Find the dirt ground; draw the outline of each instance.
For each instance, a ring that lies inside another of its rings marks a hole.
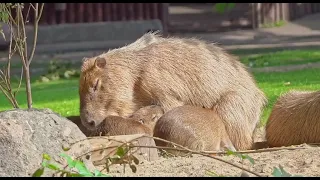
[[[127,166],[123,174],[123,166],[115,165],[110,168],[110,174],[117,177],[126,176],[135,176],[160,177],[158,176],[167,177],[208,177],[207,171],[214,172],[219,175],[228,176],[235,176],[239,177],[242,171],[242,170],[222,162],[209,158],[198,155],[194,155],[191,157],[174,157],[166,158],[162,157],[158,160],[151,162],[142,161],[137,167],[137,172],[133,173],[129,167]],[[220,158],[244,167],[249,169],[264,176],[272,176],[273,168],[281,165],[285,171],[293,175],[310,176],[320,176],[320,147],[313,147],[306,145],[302,145],[298,146],[306,149],[285,150],[247,154],[254,159],[254,166],[248,160],[244,160],[243,165],[241,165],[241,161],[240,158],[233,156],[219,156]],[[258,142],[264,139],[264,129],[260,128],[256,133],[254,141]],[[251,173],[250,176],[255,177]]]

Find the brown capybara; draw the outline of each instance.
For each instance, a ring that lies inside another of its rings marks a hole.
[[[104,119],[101,124],[94,129],[95,130],[89,129],[88,129],[82,125],[81,121],[80,116],[69,116],[67,118],[77,125],[82,132],[88,137],[97,136],[113,136],[120,135],[141,134],[147,134],[152,136],[153,132],[149,127],[139,122],[138,120],[130,118],[124,118],[117,116],[109,116]]]
[[[146,134],[152,136],[153,131],[150,128],[143,124],[135,120],[131,120],[130,118],[125,118],[118,116],[108,116],[97,127],[93,134],[90,135],[93,136],[100,136],[98,135],[105,136],[128,135],[133,134]]]
[[[105,135],[109,133],[108,135],[128,135],[134,133],[145,133],[149,135],[153,135],[153,129],[157,120],[163,115],[163,109],[159,106],[153,105],[143,107],[136,111],[131,116],[127,118],[123,118],[118,116],[109,116],[105,118],[102,124],[95,128],[95,130],[87,129],[81,122],[80,116],[70,116],[66,118],[76,124],[83,133],[87,136],[98,136],[101,130],[102,134],[100,135]],[[136,122],[129,122],[134,121]]]
[[[226,130],[223,122],[216,113],[212,110],[194,106],[185,105],[173,109],[164,114],[157,122],[154,128],[154,132],[153,136],[170,141],[188,148],[192,150],[205,151],[221,151],[225,148],[235,151],[235,148],[232,143]],[[160,140],[156,140],[157,146],[168,146],[168,144]]]
[[[66,118],[78,126],[78,127],[82,132],[82,133],[88,137],[89,137],[90,134],[92,134],[92,131],[86,128],[81,122],[80,116],[70,116],[66,117]]]
[[[320,143],[320,91],[289,91],[289,92],[279,97],[274,106],[271,113],[266,125],[266,137],[267,143],[269,147],[277,147],[286,146],[297,145],[305,143]]]
[[[138,110],[128,117],[130,118],[130,119],[138,121],[143,124],[144,124],[150,128],[153,132],[156,123],[159,118],[164,114],[163,108],[160,107],[162,106],[155,105],[151,105],[149,106],[143,107]]]
[[[94,128],[100,124],[105,117],[112,115],[126,117],[142,107],[154,104],[160,105],[166,112],[176,107],[183,105],[190,105],[214,109],[225,124],[227,132],[230,134],[230,138],[236,149],[241,150],[250,149],[253,144],[253,132],[258,123],[263,109],[267,101],[264,94],[257,86],[254,80],[248,72],[245,67],[236,57],[229,54],[219,47],[201,40],[193,39],[184,39],[171,37],[169,38],[163,38],[137,50],[120,50],[110,51],[93,58],[86,58],[82,63],[79,87],[80,105],[80,115],[83,124],[89,128]]]

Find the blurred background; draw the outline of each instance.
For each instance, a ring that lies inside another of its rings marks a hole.
[[[320,25],[317,22],[320,10],[320,3],[235,3],[232,9],[221,12],[216,11],[214,7],[216,3],[45,3],[43,14],[41,18],[40,23],[37,53],[64,53],[74,51],[102,51],[112,48],[122,46],[133,41],[149,30],[161,30],[164,35],[187,36],[194,36],[225,45],[271,44],[283,42],[297,42],[304,38],[304,41],[314,38],[318,38]],[[1,38],[1,49],[4,50],[6,46],[6,42]],[[33,18],[32,11],[30,11],[29,18],[29,24],[32,24]],[[28,14],[28,2],[23,13]]]
[[[35,56],[31,64],[31,69],[34,105],[38,107],[47,107],[66,116],[79,114],[78,84],[79,72],[83,57],[91,57],[107,51],[113,48],[118,48],[134,41],[149,31],[159,30],[165,36],[194,37],[218,44],[231,53],[237,55],[242,63],[252,72],[259,85],[269,98],[269,104],[261,120],[265,123],[275,99],[290,89],[320,90],[320,22],[320,3],[231,3],[232,7],[221,12],[221,4],[227,3],[45,3],[38,31],[38,38]],[[27,20],[27,40],[32,46],[33,38],[33,11],[28,11],[29,4],[25,2],[24,14],[30,13]],[[11,72],[14,81],[19,81],[21,69],[21,61],[17,53],[12,57]],[[0,68],[5,67],[8,57],[8,46],[9,42],[0,37]],[[8,109],[10,105],[2,94],[0,94],[0,110]],[[25,93],[19,93],[17,97],[23,108],[26,106]],[[1,24],[4,33],[8,35],[9,31],[5,24]]]

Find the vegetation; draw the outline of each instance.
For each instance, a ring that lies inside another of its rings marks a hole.
[[[42,108],[44,107],[49,108],[64,116],[79,115],[78,79],[78,72],[74,69],[69,69],[68,64],[52,62],[48,68],[49,70],[47,74],[39,77],[35,77],[32,83],[33,91],[38,95],[33,98],[38,103],[33,106],[37,108]],[[262,120],[262,124],[265,123],[271,111],[272,106],[276,99],[283,93],[291,89],[315,90],[320,89],[320,84],[318,78],[320,75],[319,69],[307,69],[298,71],[286,72],[261,73],[255,72],[253,73],[257,81],[259,86],[267,95],[269,103],[263,114]],[[276,65],[296,64],[306,62],[317,62],[320,58],[320,53],[314,50],[306,51],[308,50],[297,50],[295,51],[285,51],[277,52],[273,54],[270,53],[254,55],[256,57],[244,56],[240,60],[246,64],[248,64],[254,60],[255,64],[253,67],[261,67],[261,65],[267,62],[271,65]],[[0,96],[0,110],[5,110],[11,108],[4,96]],[[26,96],[23,92],[16,96],[22,107],[27,107]],[[48,78],[49,82],[44,83],[40,80],[45,77]],[[76,72],[72,75],[69,75],[67,79],[65,76],[68,72]],[[53,81],[51,77],[59,77],[59,80]],[[16,81],[11,84],[17,86],[19,82]]]
[[[235,3],[216,3],[214,7],[214,10],[219,13],[223,13],[227,11],[231,10],[235,7]]]
[[[139,160],[132,154],[136,151],[130,151],[135,147],[145,147],[140,145],[135,145],[131,142],[144,137],[151,138],[166,142],[174,146],[172,147],[154,147],[161,149],[170,149],[184,152],[188,155],[196,154],[208,157],[215,160],[220,161],[240,169],[242,169],[246,176],[248,176],[247,172],[254,175],[258,177],[262,177],[263,175],[252,171],[244,167],[243,166],[245,160],[249,161],[251,165],[254,165],[255,163],[254,159],[248,155],[241,152],[235,152],[228,150],[225,152],[208,152],[194,151],[182,146],[172,142],[162,139],[145,135],[142,135],[128,142],[124,141],[122,143],[117,149],[116,153],[113,156],[106,158],[106,162],[103,170],[110,171],[110,166],[114,164],[122,164],[124,173],[126,165],[128,165],[134,174],[137,170],[136,164],[137,166],[139,164]],[[52,158],[47,154],[43,154],[43,161],[40,168],[35,171],[32,176],[35,177],[39,177],[43,175],[45,169],[50,169],[55,172],[55,176],[57,175],[61,177],[109,177],[112,175],[104,174],[98,170],[94,170],[94,172],[91,172],[82,161],[78,160],[81,157],[89,155],[86,153],[73,160],[71,157],[64,153],[63,152],[60,156],[64,157],[67,162],[67,166],[63,168],[59,165],[55,163],[49,162]],[[292,175],[286,172],[280,164],[279,168],[274,167],[272,175],[275,177],[303,177],[298,175]],[[240,158],[241,162],[241,165],[234,163],[229,162],[219,157],[213,156],[214,153],[224,154],[229,156],[231,155]],[[206,174],[210,176],[220,177],[224,177],[223,175],[219,175],[212,171],[206,171]],[[72,146],[76,144],[75,142],[68,147],[64,147],[63,150],[66,151],[70,150]],[[111,148],[110,146],[105,148],[98,149],[96,150],[102,152],[107,148]],[[251,153],[255,151],[246,151],[246,153]],[[95,138],[101,138],[99,137],[92,137]]]
[[[30,4],[27,15],[23,15],[24,3],[0,3],[0,20],[8,25],[12,31],[9,37],[3,37],[10,42],[8,57],[8,61],[4,64],[0,64],[4,68],[0,70],[0,90],[4,93],[0,97],[0,110],[10,109],[10,105],[15,108],[23,107],[32,108],[32,104],[33,100],[37,101],[36,107],[41,108],[45,107],[59,113],[64,116],[79,115],[78,79],[79,75],[79,70],[71,68],[71,63],[61,63],[54,61],[50,61],[47,73],[31,81],[30,65],[35,53],[37,39],[38,25],[43,9],[45,3],[39,4],[40,3]],[[318,78],[320,74],[320,68],[309,69],[289,72],[275,73],[265,73],[257,72],[253,73],[257,81],[259,86],[267,95],[269,103],[262,117],[262,125],[265,123],[269,115],[273,104],[280,95],[290,89],[305,90],[316,90],[320,88],[320,84]],[[267,53],[244,56],[239,60],[250,67],[257,67],[276,66],[294,64],[301,64],[320,61],[320,53],[316,50],[298,50],[294,51],[283,51],[272,53]],[[61,155],[67,162],[67,167],[71,170],[66,170],[57,164],[49,162],[52,158],[47,154],[43,154],[43,161],[40,168],[33,175],[35,178],[43,175],[45,169],[50,169],[56,171],[62,177],[110,177],[110,174],[104,174],[97,170],[91,172],[82,161],[73,158],[63,153]],[[136,165],[140,162],[133,156],[127,156],[130,148],[124,147],[119,147],[115,156],[109,158],[106,162],[112,164],[119,163],[124,165],[128,164],[132,171],[136,172]],[[29,12],[34,10],[34,22],[33,27],[34,29],[33,42],[31,49],[27,42],[26,26],[29,21]],[[244,168],[210,155],[210,153],[197,152],[181,148],[191,154],[200,154],[224,162],[251,173],[260,176],[258,173],[252,172]],[[233,8],[236,3],[216,3],[215,10],[220,13]],[[290,177],[294,176],[286,172],[282,166],[275,167],[272,175],[276,177]],[[248,159],[252,165],[254,161],[250,156],[237,152],[227,151],[226,155],[233,155],[238,157],[243,161]],[[11,78],[11,70],[18,67],[22,67],[21,76],[16,80]],[[16,52],[19,55],[21,62],[18,66],[12,63],[11,59]],[[267,26],[281,26],[284,22],[281,21]],[[24,93],[17,94],[22,86],[25,88]],[[31,83],[33,88],[33,93],[38,94],[32,99]],[[213,176],[222,176],[212,172],[208,173]],[[11,16],[12,12],[15,12],[16,16]],[[23,76],[25,81],[24,86],[22,83]],[[107,163],[105,168],[109,169]]]
[[[265,53],[252,54],[248,55],[244,55],[240,56],[241,58],[241,62],[250,67],[266,67],[277,66],[290,65],[305,64],[309,63],[320,62],[320,53],[318,49],[306,49],[304,50],[284,50],[275,52]]]
[[[10,102],[15,109],[19,107],[16,96],[21,84],[22,78],[24,75],[27,100],[28,109],[32,108],[32,98],[30,76],[30,65],[35,53],[37,39],[38,33],[38,24],[40,20],[43,11],[44,3],[43,2],[39,8],[39,2],[34,5],[30,2],[28,12],[24,17],[23,11],[24,7],[24,3],[0,3],[0,20],[8,25],[10,29],[10,37],[5,37],[3,33],[2,34],[5,39],[7,38],[10,42],[9,49],[8,58],[6,67],[2,70],[0,70],[0,89],[2,92]],[[11,58],[17,51],[21,59],[22,64],[23,64],[22,68],[20,81],[17,89],[14,92],[11,83]],[[27,23],[29,20],[29,15],[30,11],[34,11],[34,20],[33,29],[34,33],[33,40],[33,45],[30,52],[28,52],[27,34],[26,27]],[[13,18],[13,11],[17,15]]]
[[[41,177],[43,174],[45,169],[49,169],[53,170],[56,174],[60,173],[60,177],[110,177],[110,175],[104,174],[97,170],[93,171],[95,172],[90,172],[83,162],[81,161],[72,159],[69,155],[62,153],[59,155],[64,158],[67,162],[67,166],[69,169],[73,169],[74,168],[75,170],[66,170],[59,165],[55,163],[51,163],[49,162],[52,158],[47,154],[43,154],[43,160],[41,164],[41,167],[34,172],[32,176],[33,177]]]

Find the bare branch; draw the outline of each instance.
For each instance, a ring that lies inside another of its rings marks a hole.
[[[23,59],[21,60],[26,61],[26,65],[28,60],[27,57],[27,47],[26,36],[26,32],[25,23],[23,17],[23,12],[21,6],[18,6],[20,19],[21,21],[22,37],[23,41],[22,39],[22,46],[24,46],[23,49],[24,47],[23,51],[24,49]]]
[[[192,154],[196,154],[214,159],[224,163],[228,164],[237,168],[243,170],[252,174],[258,177],[262,177],[264,175],[261,175],[258,173],[252,171],[239,165],[232,163],[218,157],[212,156],[212,154],[205,153],[200,151],[195,151],[182,146],[171,141],[170,141],[156,137],[154,137],[146,135],[143,135],[136,138],[134,138],[128,142],[122,142],[123,144],[119,146],[120,145],[114,146],[109,146],[104,148],[100,148],[93,150],[76,157],[75,159],[78,159],[82,157],[87,155],[89,153],[96,152],[107,149],[112,148],[116,148],[120,147],[125,146],[129,143],[131,143],[127,146],[130,148],[138,147],[151,148],[164,149],[168,149],[173,150],[186,152]],[[153,139],[165,142],[177,147],[172,147],[154,146],[149,146],[137,145],[133,145],[131,142],[144,137]],[[107,138],[108,140],[108,137],[106,136],[101,136],[99,137],[88,137],[87,139]],[[70,144],[73,145],[77,143],[82,141],[81,140]],[[178,147],[180,148],[175,148]],[[65,166],[64,169],[66,168]]]
[[[35,8],[31,2],[29,7],[32,7],[35,11]]]
[[[14,92],[14,97],[16,97],[16,95],[19,91],[22,83],[23,75],[23,66],[21,69],[21,73],[18,87],[16,92]]]
[[[43,11],[44,7],[44,3],[42,3],[40,8],[40,12],[39,12],[37,21],[39,22],[42,16]]]
[[[34,16],[34,35],[33,44],[32,51],[28,59],[28,66],[29,66],[33,58],[35,52],[37,39],[38,33],[38,21],[39,23],[38,12],[39,5],[37,2],[36,4]],[[43,9],[43,6],[42,7]]]
[[[4,89],[3,88],[3,87],[0,83],[0,89],[2,92],[6,97],[10,103],[14,106],[15,106],[14,103],[10,97],[7,93],[8,92]]]
[[[29,16],[30,10],[32,5],[32,7],[33,7],[32,3],[28,3],[31,5],[28,7],[28,9],[27,13],[25,17],[25,22],[28,22],[28,19],[27,19]]]

